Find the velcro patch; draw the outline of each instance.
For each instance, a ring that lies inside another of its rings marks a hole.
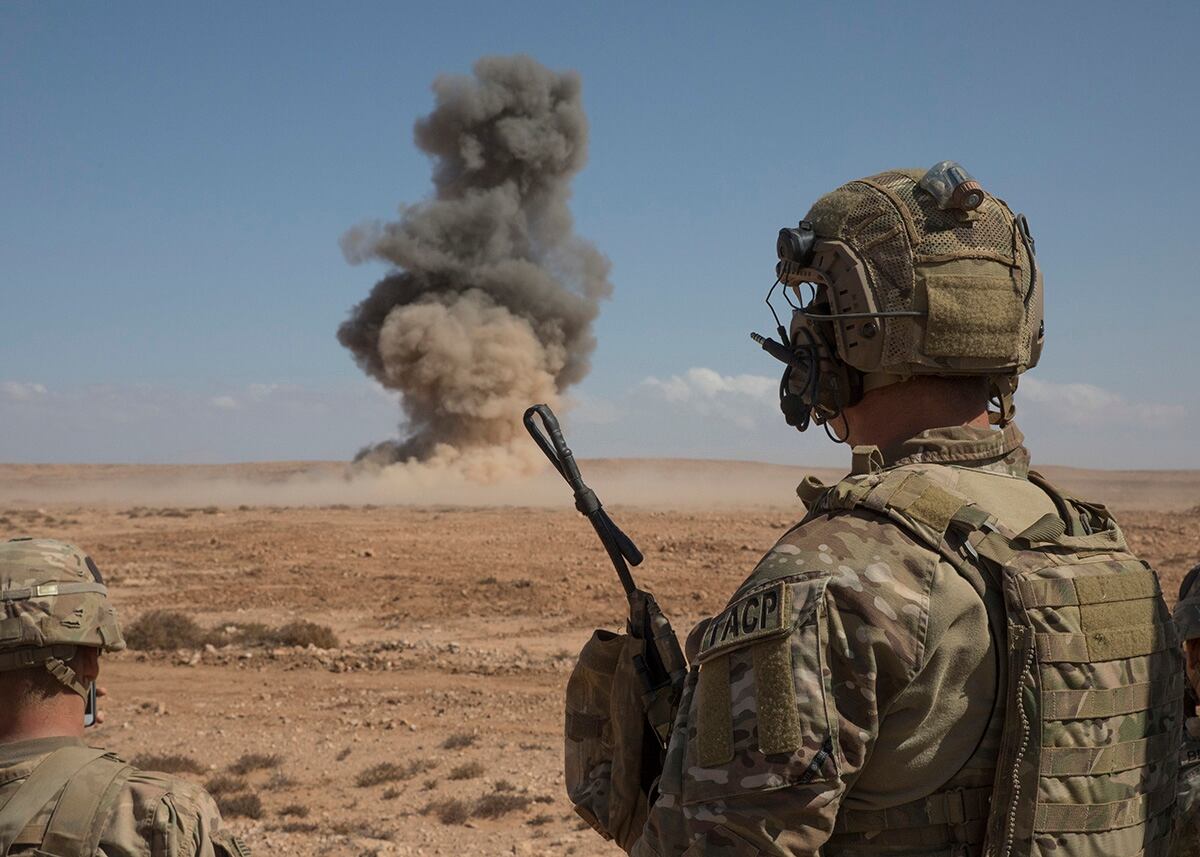
[[[790,633],[792,626],[790,588],[784,581],[767,588],[753,592],[734,602],[709,622],[696,661],[701,662],[715,655],[756,641]]]
[[[0,642],[8,642],[20,640],[23,635],[22,625],[21,620],[17,617],[11,617],[0,621]]]

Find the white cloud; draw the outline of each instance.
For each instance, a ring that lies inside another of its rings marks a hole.
[[[705,367],[692,367],[681,375],[673,375],[664,379],[651,376],[641,382],[639,390],[654,394],[664,402],[680,406],[697,414],[730,422],[742,428],[751,428],[757,425],[761,416],[770,412],[777,403],[778,380],[763,376],[745,374],[739,375],[724,375]]]
[[[742,397],[769,402],[775,399],[778,381],[769,377],[745,374],[733,376],[722,375],[714,370],[703,367],[693,367],[681,375],[674,375],[664,380],[652,376],[645,379],[641,384],[646,388],[658,391],[668,401],[679,402],[701,400],[713,400],[724,397]]]
[[[46,395],[48,391],[44,385],[37,383],[10,381],[0,382],[0,395],[10,400],[17,401],[28,401]]]
[[[239,405],[236,399],[227,395],[223,395],[210,398],[208,403],[215,408],[226,410],[232,410],[237,409]]]
[[[1052,382],[1030,377],[1021,379],[1016,399],[1017,403],[1028,402],[1056,421],[1077,426],[1096,425],[1098,421],[1150,427],[1176,425],[1187,417],[1186,407],[1179,405],[1130,401],[1119,393],[1088,383],[1066,383]]]

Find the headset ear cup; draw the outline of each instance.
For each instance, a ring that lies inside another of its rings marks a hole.
[[[780,400],[780,408],[788,425],[796,428],[802,421],[806,408],[802,397],[795,394],[789,393],[782,396]]]

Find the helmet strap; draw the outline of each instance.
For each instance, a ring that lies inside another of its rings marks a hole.
[[[80,681],[77,673],[63,660],[54,656],[43,663],[44,669],[66,687],[78,694],[86,700],[88,696],[88,688]]]
[[[989,382],[991,404],[996,406],[997,410],[988,410],[989,422],[993,425],[1003,428],[1015,417],[1015,405],[1013,399],[1019,380],[1017,375],[990,377]]]

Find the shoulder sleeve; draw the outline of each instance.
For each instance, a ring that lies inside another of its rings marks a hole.
[[[201,787],[186,780],[155,772],[137,771],[130,776],[125,793],[119,802],[104,839],[128,848],[126,843],[137,842],[140,848],[129,848],[130,853],[160,855],[167,857],[240,857],[249,853],[223,825],[219,811],[212,797]]]
[[[694,634],[696,652],[658,791],[644,835],[630,852],[637,855],[815,855],[832,833],[841,800],[869,758],[879,729],[880,714],[919,672],[924,657],[930,583],[936,558],[886,522],[845,515],[812,521],[787,534],[761,561],[725,609]]]

